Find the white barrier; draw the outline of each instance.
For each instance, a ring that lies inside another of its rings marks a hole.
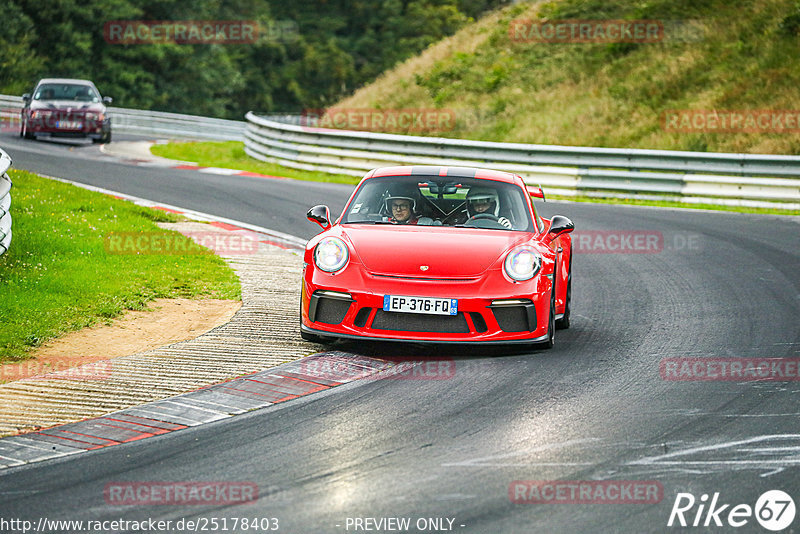
[[[0,255],[4,254],[9,248],[12,240],[12,217],[10,212],[11,202],[11,190],[12,184],[11,180],[6,173],[11,166],[12,162],[9,156],[0,148]]]
[[[360,176],[372,168],[387,165],[428,165],[488,167],[520,174],[528,183],[539,185],[556,194],[679,200],[685,202],[800,209],[800,157],[751,154],[734,154],[655,150],[618,149],[503,143],[317,128],[300,124],[298,120],[286,121],[257,116],[251,112],[246,115],[247,123],[245,152],[254,158],[294,168]]]

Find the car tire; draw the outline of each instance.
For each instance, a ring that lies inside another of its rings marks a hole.
[[[30,132],[29,132],[28,128],[27,121],[23,121],[20,134],[22,138],[23,137],[30,140],[35,139],[35,135]]]
[[[554,346],[554,339],[556,327],[555,314],[555,287],[552,288],[551,295],[550,311],[549,316],[547,338],[544,342],[538,343],[535,348],[549,350]]]
[[[570,326],[571,302],[571,257],[570,259],[570,264],[568,272],[567,286],[565,300],[565,308],[564,313],[562,318],[556,321],[556,329],[568,329]]]
[[[96,138],[98,139],[93,138],[92,141],[95,144],[100,144],[98,143],[107,144],[111,142],[111,133],[110,131],[106,133],[100,138]]]

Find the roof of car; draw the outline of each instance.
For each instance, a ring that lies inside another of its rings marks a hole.
[[[95,86],[91,80],[79,79],[57,78],[45,78],[38,81],[37,85],[44,83],[53,83],[57,84],[60,83],[64,83]]]
[[[487,179],[506,182],[515,182],[515,175],[511,173],[487,169],[468,167],[426,166],[395,166],[393,167],[385,167],[374,169],[367,174],[365,178],[392,176],[438,176],[452,178],[472,178]]]

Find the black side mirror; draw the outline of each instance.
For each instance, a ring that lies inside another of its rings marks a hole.
[[[106,96],[102,98],[102,102],[106,104],[111,104],[113,101],[112,97]]]
[[[26,93],[22,95],[23,102],[27,103],[30,102],[31,98],[31,94],[30,93]]]
[[[329,208],[325,205],[319,205],[312,207],[307,213],[307,219],[318,224],[325,230],[331,227],[330,219],[330,215]]]
[[[548,234],[548,240],[551,241],[564,234],[572,232],[574,229],[574,224],[569,218],[559,215],[555,215],[551,220],[551,225]]]

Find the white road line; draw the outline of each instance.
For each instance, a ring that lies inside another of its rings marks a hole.
[[[198,167],[198,172],[221,175],[237,175],[242,172],[241,170],[213,167]]]

